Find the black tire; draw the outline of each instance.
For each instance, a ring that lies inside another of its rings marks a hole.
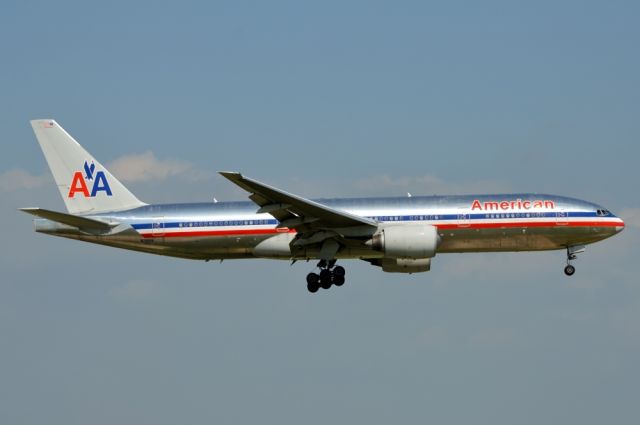
[[[344,277],[346,273],[345,269],[341,266],[336,266],[333,270],[334,277],[335,276],[342,276]]]
[[[307,288],[310,293],[314,293],[318,291],[319,287],[320,287],[319,282],[320,279],[318,275],[314,273],[309,273],[306,278],[307,282]]]
[[[311,283],[307,283],[307,288],[310,293],[315,293],[319,290],[319,286],[316,282],[316,284]]]
[[[575,267],[571,265],[567,265],[564,269],[564,271],[565,275],[570,276],[572,276],[575,272]]]
[[[331,287],[332,283],[332,277],[331,272],[327,269],[322,269],[320,273],[320,286],[324,289],[328,289]]]
[[[345,283],[345,279],[344,275],[335,275],[334,273],[333,280],[333,284],[337,286],[341,286]]]

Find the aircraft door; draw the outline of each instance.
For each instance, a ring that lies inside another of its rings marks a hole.
[[[560,226],[564,226],[568,225],[568,213],[563,209],[556,211],[556,225]]]
[[[153,217],[152,222],[152,234],[154,238],[155,239],[164,237],[165,233],[165,229],[164,216],[156,216],[158,217]]]
[[[457,224],[459,228],[466,228],[470,226],[470,216],[469,212],[465,209],[464,210],[460,210],[457,215],[457,220],[458,220]]]

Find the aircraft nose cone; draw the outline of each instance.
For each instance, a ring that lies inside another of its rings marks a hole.
[[[625,228],[625,224],[623,220],[621,219],[619,219],[620,223],[615,227],[616,233],[620,233]]]

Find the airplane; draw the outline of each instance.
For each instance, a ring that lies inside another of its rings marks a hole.
[[[312,293],[345,283],[345,268],[336,264],[338,260],[360,259],[391,273],[415,273],[429,271],[435,254],[448,253],[566,250],[565,274],[570,277],[576,271],[572,263],[587,245],[613,236],[624,229],[624,221],[598,204],[567,197],[532,193],[450,196],[421,196],[310,200],[249,178],[238,172],[219,172],[222,176],[248,192],[250,201],[167,204],[145,204],[133,194],[75,140],[54,119],[38,119],[30,122],[66,206],[67,213],[39,208],[21,208],[24,212],[34,215],[35,232],[131,250],[167,256],[209,261],[214,260],[259,258],[298,261],[317,261],[318,273],[312,272],[306,276],[307,290]]]

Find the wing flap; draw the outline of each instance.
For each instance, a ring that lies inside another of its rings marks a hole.
[[[292,207],[292,205],[288,204],[277,203],[275,204],[266,204],[261,207],[257,212],[258,214],[267,213],[271,214],[271,213],[279,211],[286,210]]]

